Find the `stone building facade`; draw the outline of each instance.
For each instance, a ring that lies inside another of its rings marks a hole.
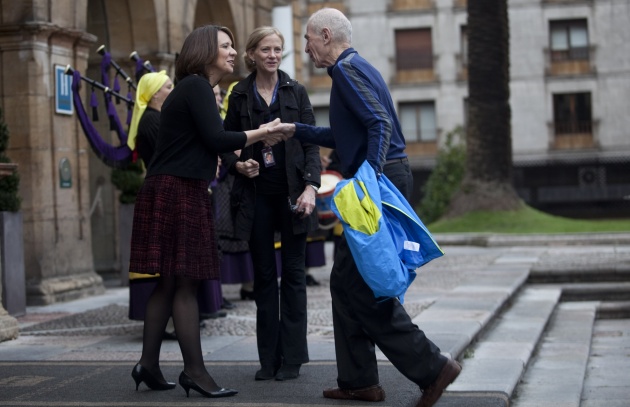
[[[227,26],[235,33],[239,54],[249,33],[258,25],[271,24],[274,7],[291,5],[290,1],[274,0],[20,0],[0,2],[0,102],[10,133],[9,158],[19,166],[27,300],[29,305],[48,304],[98,293],[104,290],[103,280],[97,271],[120,268],[117,244],[117,193],[110,183],[111,168],[104,165],[92,152],[76,117],[67,113],[68,106],[61,103],[67,95],[67,84],[57,71],[70,65],[85,76],[97,79],[101,56],[95,51],[103,44],[121,67],[132,73],[134,64],[128,56],[134,50],[157,69],[165,69],[172,75],[175,56],[188,33],[201,24],[215,23]],[[97,125],[101,135],[108,141],[116,144],[105,123]],[[245,70],[239,66],[234,78],[244,75]],[[0,319],[9,318],[0,306]]]
[[[514,184],[520,196],[531,206],[560,215],[582,217],[629,217],[630,211],[630,124],[627,105],[630,94],[630,29],[630,2],[613,0],[508,0],[510,35],[510,81],[514,175]],[[444,144],[447,134],[457,128],[466,126],[467,72],[467,0],[348,0],[337,3],[353,23],[353,46],[378,68],[387,81],[404,130],[415,179],[414,203],[420,199],[422,185],[434,166],[437,150]],[[329,80],[325,71],[310,68],[306,71],[312,101],[322,120],[326,120]],[[305,3],[315,8],[321,1],[312,0]]]

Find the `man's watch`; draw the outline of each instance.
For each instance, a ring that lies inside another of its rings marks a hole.
[[[306,184],[312,187],[315,191],[317,194],[319,190],[319,189],[320,188],[315,185],[310,183],[308,184]]]

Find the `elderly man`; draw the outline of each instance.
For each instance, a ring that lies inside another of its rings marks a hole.
[[[344,176],[351,177],[366,159],[379,177],[383,172],[408,200],[411,193],[413,180],[405,151],[405,142],[389,91],[380,73],[351,47],[352,25],[342,12],[331,8],[324,8],[313,14],[307,22],[305,51],[317,67],[326,67],[333,81],[330,98],[330,127],[317,127],[296,123],[281,123],[275,128],[288,136],[337,150]],[[345,238],[339,244],[330,278],[339,387],[324,390],[323,394],[326,398],[371,401],[385,400],[385,391],[380,387],[374,343],[382,351],[399,371],[419,386],[423,393],[415,406],[420,407],[433,406],[446,388],[462,371],[459,363],[442,355],[438,347],[413,323],[398,299],[377,300],[359,273]]]

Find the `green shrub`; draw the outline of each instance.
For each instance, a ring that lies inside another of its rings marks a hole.
[[[16,212],[20,210],[21,200],[18,194],[19,188],[19,176],[17,172],[0,179],[0,211]],[[9,142],[9,133],[8,128],[3,119],[2,111],[0,108],[0,163],[10,163],[11,161],[6,154]]]
[[[130,164],[124,169],[113,169],[111,175],[111,182],[121,193],[119,201],[124,204],[135,203],[137,194],[144,180],[143,172],[143,168],[141,164],[141,159],[136,162]]]
[[[458,127],[446,135],[446,140],[443,148],[438,152],[436,165],[422,189],[423,193],[423,197],[417,210],[419,216],[426,225],[439,219],[445,212],[455,191],[456,191],[462,181],[465,169],[466,151],[463,139],[463,131],[461,127]]]

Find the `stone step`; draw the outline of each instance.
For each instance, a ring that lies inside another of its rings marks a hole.
[[[511,398],[513,407],[580,407],[581,400],[590,351],[598,303],[594,302],[568,302],[559,304],[542,339],[535,356],[531,361],[522,379]]]
[[[562,301],[568,302],[569,301],[630,301],[630,282],[606,282],[602,283],[571,283],[562,285]]]
[[[449,393],[470,393],[474,392],[485,393],[504,394],[507,398],[511,397],[523,374],[532,356],[553,312],[559,301],[562,292],[558,288],[536,287],[525,287],[515,299],[511,307],[496,318],[485,333],[481,336],[477,342],[467,349],[462,360],[463,370],[459,377],[448,389]]]
[[[490,324],[512,301],[522,289],[526,281],[529,270],[529,264],[518,263],[493,265],[480,272],[471,272],[470,278],[446,295],[437,299],[429,308],[413,319],[414,323],[420,327],[432,341],[436,343],[444,353],[450,354],[454,359],[460,359],[466,349],[487,329]]]
[[[630,389],[628,385],[630,374],[630,319],[624,319],[604,320],[598,319],[595,323],[593,331],[589,360],[585,377],[580,407],[627,407],[630,399]]]
[[[604,301],[599,304],[597,311],[597,319],[630,319],[630,301]]]
[[[413,320],[442,351],[459,360],[465,359],[466,350],[488,331],[499,316],[522,296],[531,265],[537,261],[537,250],[526,255],[510,253],[504,254],[495,259],[494,263],[481,269],[472,268],[468,271],[466,280],[461,282],[458,287],[437,298],[432,305]],[[492,388],[487,392],[477,391],[484,386],[472,386],[460,391],[452,391],[460,380],[459,377],[447,390],[442,398],[437,402],[436,407],[454,407],[463,405],[473,407],[509,407],[509,397],[503,389]],[[506,369],[512,368],[514,372],[522,370],[517,366],[499,366],[500,375],[504,374]],[[551,290],[553,299],[548,301],[555,304],[559,296],[559,290]],[[472,372],[476,367],[464,367]],[[462,375],[468,375],[465,370]]]
[[[528,279],[528,283],[533,284],[576,283],[599,282],[625,282],[630,281],[630,264],[626,263],[613,263],[611,264],[589,264],[585,266],[547,265],[534,266],[530,272]]]

